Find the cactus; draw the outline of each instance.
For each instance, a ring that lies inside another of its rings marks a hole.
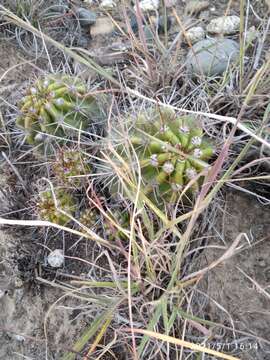
[[[26,140],[29,144],[36,145],[42,143],[47,139],[47,135],[53,135],[62,138],[79,129],[85,129],[88,125],[89,121],[92,122],[96,116],[100,116],[100,110],[94,97],[86,95],[87,91],[86,86],[77,78],[66,75],[51,75],[37,80],[35,84],[28,89],[26,95],[22,100],[20,104],[20,113],[17,119],[17,126],[23,128],[26,134]]]
[[[82,214],[79,221],[84,225],[94,231],[101,232],[105,239],[112,241],[119,239],[124,239],[126,238],[122,231],[118,229],[106,218],[101,214],[99,212],[95,207],[91,209],[86,209]],[[115,211],[113,214],[113,219],[117,224],[123,228],[129,228],[129,213],[125,211],[126,212]]]
[[[86,180],[86,175],[90,172],[91,168],[87,163],[87,159],[79,150],[73,149],[67,149],[63,148],[58,152],[52,165],[52,171],[57,181],[57,183],[65,185],[73,185],[78,187]]]
[[[210,166],[207,162],[213,154],[213,147],[204,138],[202,129],[191,116],[178,116],[170,109],[159,110],[159,111],[152,110],[138,115],[128,134],[129,144],[132,144],[140,163],[140,169],[142,177],[142,191],[158,204],[165,203],[174,203],[179,198],[179,194],[188,183],[193,180],[192,186],[190,184],[189,195],[197,191],[202,180],[201,171]],[[128,143],[125,141],[127,134],[122,136],[122,145],[116,145],[115,150],[127,161],[134,161],[126,156]],[[112,195],[122,190],[117,179],[110,188]],[[119,133],[110,133],[110,141],[114,142],[119,144]],[[128,152],[132,155],[132,150]],[[116,158],[114,161],[119,162]]]
[[[54,198],[51,190],[46,190],[39,193],[39,199],[37,203],[37,212],[40,219],[48,221],[55,223],[59,225],[63,225],[67,224],[70,220],[68,216],[62,213],[56,208]],[[76,204],[74,198],[68,193],[63,189],[55,189],[55,195],[57,203],[57,207],[62,210],[71,215],[73,215],[76,208]]]

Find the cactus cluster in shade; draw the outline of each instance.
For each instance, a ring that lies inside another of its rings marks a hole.
[[[57,154],[54,161],[52,165],[52,172],[58,184],[79,186],[84,183],[91,169],[89,164],[87,163],[87,159],[85,155],[81,151],[76,149],[62,148]]]
[[[113,241],[120,239],[124,239],[126,238],[123,232],[115,227],[110,221],[110,220],[105,217],[95,208],[90,208],[83,211],[80,218],[79,222],[85,226],[95,231],[102,231],[102,236],[107,240]],[[125,229],[129,229],[129,213],[126,211],[122,212],[117,210],[113,212],[113,216],[108,214],[118,225]]]
[[[131,143],[139,161],[142,182],[141,190],[157,203],[173,203],[177,201],[180,193],[187,184],[191,183],[188,192],[190,196],[199,189],[202,178],[199,174],[205,169],[209,167],[208,161],[213,153],[213,148],[205,138],[203,131],[196,120],[190,116],[177,116],[173,110],[166,108],[142,113],[137,116],[133,124],[129,129],[128,134],[129,141],[126,142],[127,134],[123,134],[122,145],[116,145],[115,149],[122,158],[129,163],[131,168],[136,169],[137,166],[133,156],[127,156],[126,147]],[[121,191],[119,181],[111,187],[111,192],[114,193]],[[115,137],[115,143],[119,143],[119,132]],[[113,132],[110,136],[110,141],[114,140]],[[115,159],[118,163],[121,167],[119,160]],[[132,155],[132,150],[128,152]]]
[[[62,210],[70,215],[74,215],[76,207],[76,203],[74,199],[71,194],[67,193],[64,189],[55,189],[54,192],[56,199],[57,205],[57,209],[56,207],[52,191],[50,190],[41,191],[38,196],[38,200],[36,205],[37,209],[38,217],[42,220],[49,221],[55,223],[59,225],[63,225],[67,224],[70,220],[68,216],[60,212],[58,209]]]
[[[49,135],[64,138],[80,129],[84,129],[92,122],[96,121],[96,118],[100,116],[100,110],[95,98],[92,96],[87,95],[87,89],[84,83],[76,77],[69,76],[64,74],[58,75],[51,75],[38,79],[27,91],[20,103],[19,110],[19,115],[17,119],[17,126],[24,129],[26,136],[26,141],[30,144],[36,145],[45,141]]]

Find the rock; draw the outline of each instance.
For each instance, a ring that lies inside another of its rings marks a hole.
[[[186,31],[184,39],[186,43],[190,42],[192,44],[193,44],[205,38],[205,32],[203,28],[199,26],[197,27],[190,28],[188,31]]]
[[[87,27],[91,26],[96,23],[96,13],[87,9],[83,8],[79,8],[76,10],[76,14],[78,18],[79,22],[82,27]]]
[[[191,75],[201,75],[201,71],[205,76],[212,76],[221,75],[227,68],[231,64],[236,61],[239,55],[239,45],[236,41],[229,39],[215,39],[206,39],[202,40],[197,43],[189,50],[186,61],[188,69]]]
[[[108,9],[112,9],[116,7],[116,3],[112,0],[103,0],[100,4],[100,8],[105,10]]]
[[[185,14],[190,15],[196,15],[200,13],[202,11],[208,8],[209,6],[209,2],[207,1],[195,0],[191,0],[187,2],[185,9]]]
[[[238,32],[240,27],[240,18],[237,16],[232,15],[234,16],[224,16],[211,20],[207,27],[207,31],[210,33],[215,34],[219,34],[230,35]]]
[[[165,32],[166,27],[167,27],[167,31],[169,31],[171,27],[172,23],[172,20],[170,16],[165,17],[165,15],[164,17],[163,15],[159,17],[158,22],[158,32],[162,34],[166,33]]]
[[[0,299],[4,297],[5,295],[5,291],[0,289]]]
[[[64,263],[64,254],[62,249],[57,249],[53,251],[52,251],[49,255],[47,259],[49,265],[54,268],[58,268],[62,266]]]
[[[105,35],[111,33],[114,29],[114,25],[112,21],[109,17],[101,17],[99,18],[98,18],[94,26],[92,26],[90,32],[92,37],[99,35]]]
[[[158,9],[159,5],[159,0],[142,0],[139,4],[139,6],[141,10],[146,12],[147,11],[156,11]],[[134,9],[136,12],[136,6],[135,4]]]

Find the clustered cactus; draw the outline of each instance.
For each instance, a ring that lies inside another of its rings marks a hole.
[[[90,208],[92,209],[87,209],[82,212],[80,219],[80,223],[89,228],[95,231],[102,231],[104,238],[110,241],[114,241],[118,239],[124,239],[126,238],[122,231],[116,228],[110,221],[110,220],[105,217],[95,208]],[[113,214],[113,218],[115,222],[119,225],[124,228],[128,228],[130,219],[129,217],[129,213],[125,211],[126,212],[115,211]]]
[[[52,165],[52,172],[56,179],[57,183],[65,185],[73,185],[77,187],[81,185],[84,181],[89,173],[91,169],[88,163],[86,158],[80,150],[74,149],[62,148],[57,154],[55,160]]]
[[[193,180],[190,184],[189,192],[191,195],[199,189],[202,178],[199,174],[210,165],[206,162],[213,155],[213,147],[204,138],[202,129],[191,116],[177,116],[173,110],[166,109],[139,114],[129,132],[129,142],[133,147],[139,160],[142,179],[142,191],[158,203],[174,203],[179,198],[179,194],[188,183]],[[128,142],[124,140],[125,134],[122,140],[123,145],[116,145],[116,150],[126,161],[130,161],[126,155],[127,153],[126,149]],[[119,191],[119,186],[111,185],[111,192],[115,193]],[[119,131],[115,138],[119,144]],[[112,142],[114,136],[112,133],[110,139]]]
[[[100,116],[100,110],[94,97],[87,95],[87,90],[85,84],[77,78],[70,75],[49,75],[44,78],[37,80],[35,84],[28,89],[26,95],[22,100],[20,106],[20,113],[17,119],[17,125],[25,130],[26,139],[29,144],[36,145],[42,143],[48,138],[47,135],[51,135],[62,138],[70,134],[75,130],[84,129],[89,125],[89,122],[94,122],[95,118]]]
[[[68,216],[64,214],[60,211],[58,209],[62,210],[70,215],[74,214],[76,208],[76,204],[75,200],[72,195],[68,193],[63,189],[55,189],[54,193],[57,204],[57,208],[56,206],[53,194],[51,190],[46,190],[39,193],[39,198],[37,202],[37,209],[38,217],[42,220],[51,221],[49,222],[55,223],[59,225],[63,225],[67,224],[70,220]]]

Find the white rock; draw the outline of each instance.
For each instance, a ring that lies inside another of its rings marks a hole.
[[[111,0],[102,0],[102,2],[100,4],[100,8],[103,9],[112,9],[116,7],[116,5],[115,1]]]
[[[224,16],[211,20],[207,27],[207,31],[210,33],[217,34],[221,34],[228,35],[233,34],[239,31],[240,27],[240,18],[237,16],[234,15],[230,16]]]
[[[13,336],[16,341],[20,342],[24,342],[25,341],[25,337],[21,335],[17,334],[13,334],[15,335]]]
[[[159,5],[159,0],[142,0],[139,4],[140,9],[143,11],[154,11],[158,9]],[[134,9],[136,12],[136,6],[135,4]]]
[[[62,266],[64,262],[64,255],[63,250],[59,249],[55,249],[57,250],[52,251],[49,255],[47,259],[48,263],[51,267],[58,268]]]
[[[205,32],[203,28],[199,26],[198,27],[194,27],[188,30],[185,35],[186,35],[184,39],[186,41],[184,42],[189,42],[192,44],[193,44],[205,38]]]
[[[4,297],[5,293],[4,291],[0,289],[0,299]]]

